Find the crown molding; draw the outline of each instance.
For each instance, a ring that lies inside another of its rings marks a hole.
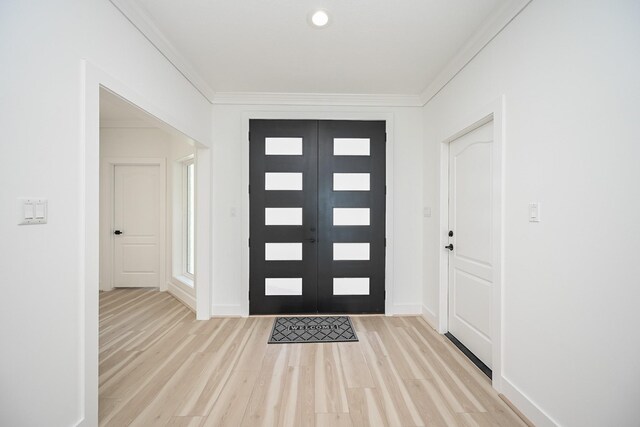
[[[483,26],[478,30],[436,77],[429,85],[419,96],[421,105],[425,105],[434,97],[454,78],[496,37],[530,4],[532,0],[518,0],[505,6],[491,19],[487,20]]]
[[[191,84],[198,91],[211,103],[214,97],[214,92],[212,89],[195,69],[189,61],[185,59],[161,32],[146,12],[132,0],[109,0],[140,32]]]
[[[376,94],[342,94],[336,93],[332,94],[314,93],[278,93],[256,92],[217,92],[214,97],[212,103],[220,105],[280,105],[303,106],[375,106],[418,107],[423,105],[418,95]]]

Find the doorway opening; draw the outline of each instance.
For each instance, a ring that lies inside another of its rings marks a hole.
[[[100,89],[100,291],[109,291],[115,288],[154,288],[160,291],[167,291],[194,311],[196,307],[195,280],[195,239],[194,230],[195,208],[195,148],[193,142],[150,115],[105,89]]]
[[[250,162],[250,249],[250,314],[341,313],[384,313],[385,295],[386,125],[384,121],[314,120],[264,120],[254,119],[249,122]]]

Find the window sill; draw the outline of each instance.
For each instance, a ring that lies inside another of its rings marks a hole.
[[[178,276],[174,276],[173,278],[176,283],[186,286],[192,289],[194,288],[194,280],[186,276],[182,275]]]

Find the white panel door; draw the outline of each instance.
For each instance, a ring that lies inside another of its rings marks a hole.
[[[161,195],[162,178],[159,165],[114,165],[114,187],[113,198],[114,220],[113,224],[114,242],[113,282],[114,287],[160,287],[160,268],[161,264],[160,239],[164,224],[162,224],[164,206],[160,206],[164,199]]]
[[[494,268],[492,258],[494,244],[492,230],[493,206],[492,157],[493,121],[457,139],[450,144],[450,177],[449,226],[453,234],[448,241],[454,246],[449,256],[449,331],[483,362],[491,369],[492,363],[492,301]]]

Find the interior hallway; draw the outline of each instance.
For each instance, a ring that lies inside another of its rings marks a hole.
[[[140,289],[119,289],[100,294],[100,318],[99,413],[100,425],[119,426],[131,425],[148,426],[241,426],[362,426],[375,425],[398,426],[525,426],[490,386],[490,381],[445,338],[434,331],[419,317],[351,316],[360,342],[323,344],[266,344],[273,322],[273,317],[218,318],[197,322],[192,312],[167,293]]]

